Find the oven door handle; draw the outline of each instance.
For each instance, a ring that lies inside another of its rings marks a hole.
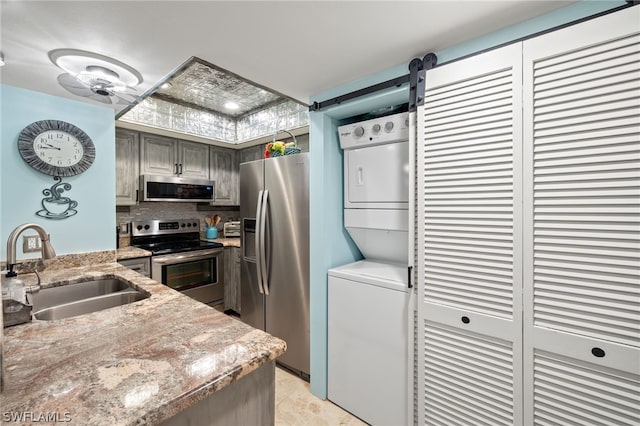
[[[263,278],[263,290],[265,295],[269,295],[269,260],[267,256],[266,244],[268,200],[269,194],[269,190],[264,190],[263,199],[263,204],[261,214],[261,232],[259,240],[260,240],[260,256],[262,260],[261,264],[262,270],[261,274]]]
[[[255,237],[255,259],[257,275],[258,289],[260,294],[264,294],[263,286],[262,267],[261,265],[263,261],[261,258],[260,242],[260,238],[262,234],[261,217],[263,206],[263,190],[260,190],[258,195],[257,204],[256,214]]]
[[[172,264],[181,263],[185,261],[195,261],[209,258],[220,255],[223,251],[223,248],[215,248],[217,249],[205,250],[199,250],[188,252],[171,254],[167,255],[157,256],[152,256],[152,263],[161,264]]]

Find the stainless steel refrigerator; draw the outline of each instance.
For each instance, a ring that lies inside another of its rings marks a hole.
[[[298,154],[249,162],[240,164],[240,210],[242,223],[241,320],[248,324],[281,338],[287,342],[287,351],[277,361],[309,378],[310,369],[310,343],[309,258],[309,198],[308,191],[309,153]]]

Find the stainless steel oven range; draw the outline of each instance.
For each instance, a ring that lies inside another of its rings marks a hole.
[[[152,252],[151,263],[151,278],[164,284],[197,300],[212,306],[223,302],[224,292],[224,278],[223,245],[219,243],[200,241],[200,219],[181,219],[179,220],[161,220],[135,221],[131,223],[131,245],[147,250]]]

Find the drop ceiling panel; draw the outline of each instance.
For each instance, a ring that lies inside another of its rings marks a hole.
[[[261,108],[268,104],[285,99],[281,95],[268,91],[241,78],[214,66],[200,61],[196,58],[174,77],[170,79],[170,87],[157,89],[157,93],[166,101],[174,101],[180,104],[187,104],[234,117],[240,117],[251,111]],[[233,102],[238,105],[238,109],[233,110],[225,107],[226,102]]]

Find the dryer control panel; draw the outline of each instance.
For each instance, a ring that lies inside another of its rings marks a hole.
[[[354,149],[368,146],[398,142],[403,141],[407,141],[409,137],[409,112],[401,113],[345,125],[338,127],[341,149]]]

